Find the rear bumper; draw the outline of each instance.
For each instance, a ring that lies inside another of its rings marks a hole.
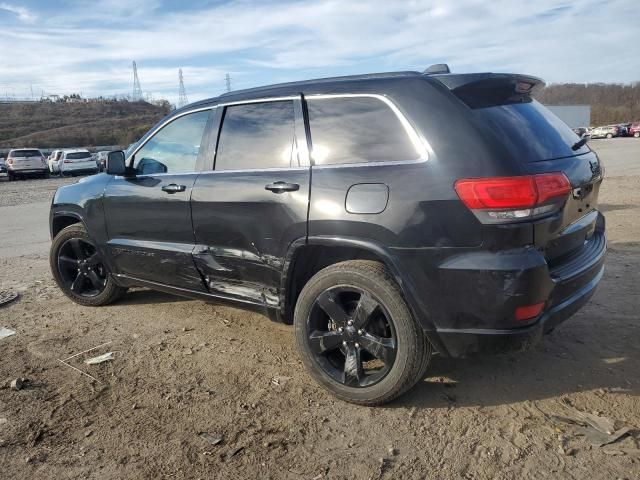
[[[477,353],[502,353],[525,350],[538,343],[544,334],[552,330],[557,325],[570,317],[586,304],[595,292],[604,272],[604,265],[599,265],[593,278],[579,290],[569,297],[544,312],[535,324],[526,327],[510,329],[444,329],[436,331],[440,339],[446,348],[449,355],[455,357],[463,357]]]
[[[37,167],[37,168],[33,167],[23,168],[18,167],[18,168],[12,167],[14,168],[8,168],[8,173],[19,175],[37,174],[41,174],[49,170],[47,166]]]
[[[539,341],[543,335],[578,311],[593,295],[603,275],[606,246],[603,217],[599,215],[596,230],[584,247],[553,265],[547,264],[541,254],[534,249],[526,249],[513,252],[486,253],[463,255],[467,258],[445,263],[440,271],[441,297],[444,311],[436,316],[435,330],[426,333],[441,352],[457,358],[477,353],[501,353],[527,349]],[[546,303],[544,309],[538,317],[522,326],[513,317],[516,306],[532,305],[540,302]]]

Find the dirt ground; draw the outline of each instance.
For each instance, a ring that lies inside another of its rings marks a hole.
[[[511,355],[457,360],[435,357],[427,377],[409,394],[383,408],[363,408],[338,401],[312,382],[297,359],[291,327],[272,323],[259,315],[144,290],[132,291],[121,303],[98,309],[84,308],[72,303],[58,291],[50,276],[46,251],[20,256],[0,255],[0,289],[12,288],[21,292],[20,300],[0,309],[0,325],[17,331],[16,335],[0,340],[0,479],[145,479],[149,478],[398,479],[403,478],[482,479],[545,478],[640,479],[640,319],[640,222],[640,176],[609,176],[602,186],[600,204],[606,216],[610,246],[604,280],[592,301],[533,350]],[[570,404],[578,410],[605,416],[632,427],[629,434],[611,445],[595,447],[572,426],[551,417],[571,415]],[[57,180],[0,183],[0,207],[47,204]],[[112,343],[68,362],[97,378],[96,382],[58,361],[106,342]],[[84,365],[83,358],[114,350],[115,360],[94,366]],[[18,376],[29,379],[24,389],[13,391],[8,384]],[[640,146],[634,160],[640,162]]]

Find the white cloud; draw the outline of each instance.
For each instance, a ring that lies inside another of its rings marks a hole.
[[[524,4],[505,0],[500,1],[460,0],[451,3],[438,0],[408,0],[403,2],[330,0],[267,2],[239,0],[208,8],[166,11],[157,0],[134,2],[126,0],[105,0],[49,13],[44,25],[0,25],[4,34],[0,39],[0,93],[6,84],[15,91],[28,90],[27,82],[55,92],[124,93],[131,89],[131,60],[137,60],[143,89],[174,98],[177,94],[177,68],[183,66],[187,90],[212,96],[224,89],[224,72],[231,71],[236,87],[329,75],[390,70],[423,69],[430,63],[448,62],[455,71],[515,71],[539,75],[550,81],[593,81],[626,82],[640,80],[640,57],[630,53],[630,47],[637,39],[640,11],[627,0],[612,0],[604,9],[598,0],[579,1],[541,0]],[[18,71],[21,84],[14,81]]]
[[[27,8],[19,6],[12,5],[7,3],[0,3],[0,9],[13,14],[18,17],[18,19],[24,22],[30,23],[36,21],[36,16],[30,12]]]

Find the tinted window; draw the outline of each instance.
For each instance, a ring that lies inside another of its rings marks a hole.
[[[88,152],[74,152],[70,153],[67,153],[66,156],[67,159],[87,159],[91,157],[91,154]]]
[[[316,164],[327,164],[414,160],[420,157],[410,140],[409,136],[397,117],[387,104],[378,99],[369,97],[333,98],[307,99],[312,142],[313,146],[312,157]]]
[[[29,150],[16,150],[11,152],[9,156],[13,158],[15,158],[38,157],[42,155],[40,151],[38,150],[33,149]]]
[[[139,173],[143,174],[166,173],[185,173],[195,171],[197,159],[202,138],[210,111],[206,110],[185,115],[176,119],[157,132],[135,155],[134,166]]]
[[[231,106],[226,108],[219,140],[215,166],[216,170],[254,169],[273,168],[278,167],[283,168],[290,167],[294,141],[294,109],[292,101],[279,101]]]
[[[561,120],[545,107],[536,101],[475,109],[472,113],[478,117],[481,123],[498,135],[499,141],[507,147],[513,157],[525,162],[532,162],[576,155],[589,152],[589,147],[585,145],[576,151],[571,148],[580,138]]]

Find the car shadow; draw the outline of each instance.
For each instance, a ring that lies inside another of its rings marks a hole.
[[[632,204],[602,204],[602,203],[598,205],[598,210],[603,213],[613,212],[613,211],[630,209],[637,208],[637,206]]]
[[[181,297],[158,291],[145,289],[134,289],[128,291],[124,297],[119,302],[118,300],[117,305],[136,305],[157,304],[181,302],[191,300],[185,297]]]

